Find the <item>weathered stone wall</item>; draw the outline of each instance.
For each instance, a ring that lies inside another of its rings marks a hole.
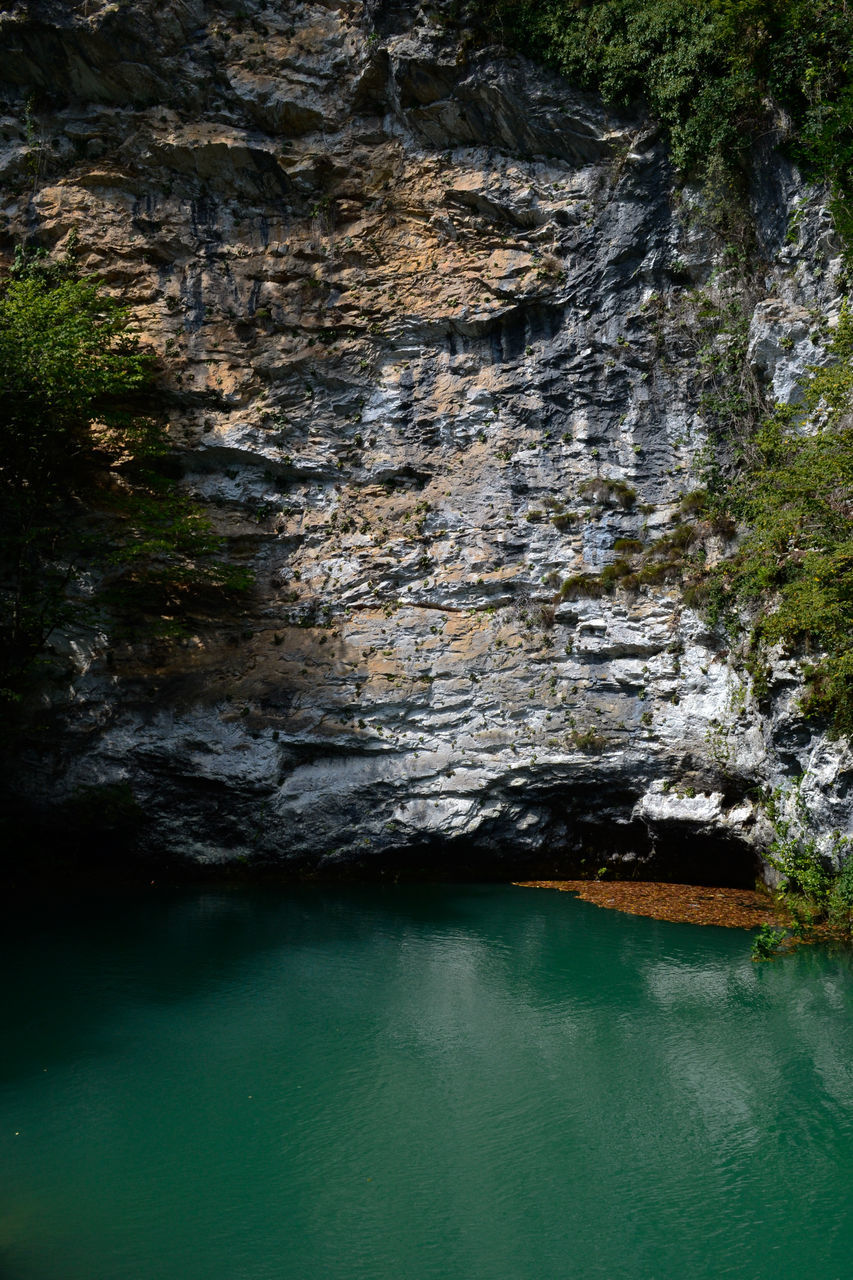
[[[678,521],[678,499],[698,484],[696,462],[705,440],[692,301],[699,286],[714,289],[721,250],[695,213],[696,193],[676,193],[664,149],[646,120],[616,118],[548,73],[494,50],[467,55],[426,11],[388,12],[376,28],[358,3],[21,1],[0,14],[0,225],[7,245],[27,235],[60,250],[75,229],[81,265],[129,303],[163,362],[163,395],[190,489],[206,499],[234,554],[255,567],[255,601],[244,616],[216,620],[189,641],[113,647],[99,634],[70,637],[76,674],[53,696],[56,729],[16,783],[37,800],[126,781],[143,813],[142,848],[207,863],[235,859],[333,868],[346,864],[409,866],[428,848],[450,871],[460,858],[533,859],[646,857],[656,844],[689,863],[698,848],[725,871],[731,847],[760,848],[767,828],[750,795],[806,771],[811,805],[825,830],[850,828],[850,755],[801,720],[794,664],[776,664],[770,709],[759,710],[729,648],[667,585],[553,605],[555,584],[614,562],[616,539],[654,540]],[[777,154],[758,158],[755,191],[765,290],[754,302],[752,364],[776,397],[795,400],[798,374],[821,355],[814,315],[838,315],[838,250],[819,200]]]

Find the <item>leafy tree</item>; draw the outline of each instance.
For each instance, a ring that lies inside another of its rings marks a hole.
[[[244,589],[249,583],[246,573],[214,559],[221,546],[202,510],[179,489],[167,466],[169,450],[165,434],[152,414],[154,362],[135,336],[129,310],[105,294],[98,281],[79,277],[70,256],[56,263],[42,253],[19,253],[0,293],[0,682],[12,695],[41,654],[51,633],[81,611],[79,582],[87,571],[99,588],[87,605],[115,627],[134,619],[156,625],[171,621],[194,590]]]
[[[79,518],[82,502],[94,486],[99,454],[117,444],[122,432],[141,434],[143,428],[130,406],[130,399],[150,382],[153,365],[132,334],[127,310],[103,294],[97,283],[76,278],[70,258],[53,264],[42,254],[28,255],[20,251],[0,296],[0,585],[3,609],[0,628],[6,680],[20,674],[43,646],[51,631],[68,616],[68,587],[75,574],[80,550],[68,532]]]

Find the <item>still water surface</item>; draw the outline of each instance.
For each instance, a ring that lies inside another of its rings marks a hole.
[[[748,933],[669,924],[606,912],[562,894],[502,887],[421,887],[161,892],[52,908],[16,909],[4,923],[0,1095],[0,1277],[5,1280],[672,1280],[677,1277],[848,1278],[853,1274],[853,971],[849,957],[807,950],[768,965],[750,963]]]

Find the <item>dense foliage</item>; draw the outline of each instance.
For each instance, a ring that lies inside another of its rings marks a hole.
[[[191,589],[245,586],[244,578],[213,558],[219,546],[202,512],[178,488],[167,468],[169,450],[164,433],[150,412],[153,363],[133,334],[128,310],[104,294],[97,281],[79,278],[72,257],[53,262],[43,254],[19,254],[0,290],[0,681],[7,696],[16,690],[56,628],[76,617],[115,627],[172,621]]]
[[[0,388],[2,392],[0,435],[0,580],[3,590],[2,639],[5,679],[13,681],[42,647],[52,630],[68,615],[68,590],[79,564],[80,547],[70,547],[68,532],[79,514],[78,499],[92,485],[93,423],[97,417],[105,433],[118,431],[130,419],[123,401],[142,387],[150,374],[147,360],[129,334],[127,312],[101,294],[96,284],[75,279],[70,260],[55,264],[40,256],[19,255],[0,297]]]
[[[839,214],[853,219],[853,207],[845,209],[853,189],[853,6],[845,0],[473,0],[460,6],[460,14],[483,32],[500,32],[505,41],[553,64],[581,88],[597,91],[615,107],[642,101],[667,132],[674,162],[683,171],[707,175],[715,169],[730,170],[743,160],[754,138],[769,122],[769,99],[786,111],[793,147],[815,175],[830,180],[840,203]]]

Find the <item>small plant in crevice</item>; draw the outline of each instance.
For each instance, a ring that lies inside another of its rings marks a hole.
[[[564,580],[557,595],[559,602],[584,598],[597,599],[608,593],[602,583],[599,575],[593,574],[575,574]]]
[[[561,601],[585,598],[594,599],[612,594],[618,588],[628,591],[636,590],[639,580],[630,563],[622,557],[606,566],[598,573],[581,573],[573,575],[563,581],[556,598]]]
[[[568,736],[572,746],[581,751],[589,753],[599,753],[605,750],[608,744],[608,739],[594,727],[590,726],[584,729],[577,728],[572,730]]]
[[[620,506],[626,510],[630,510],[636,503],[636,491],[623,480],[611,478],[596,477],[584,481],[580,486],[578,491],[580,495],[600,505],[613,506]]]

